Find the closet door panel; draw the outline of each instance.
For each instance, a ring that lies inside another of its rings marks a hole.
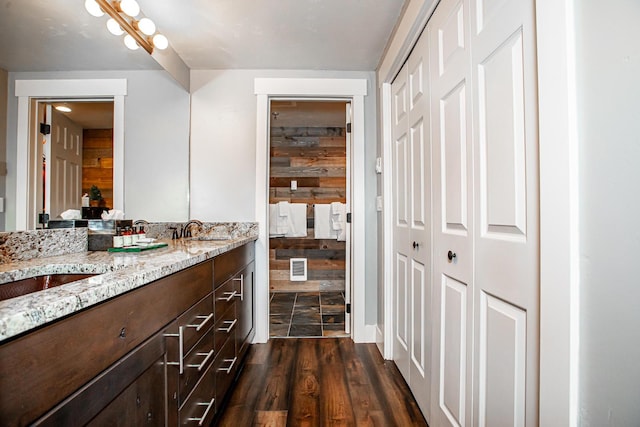
[[[534,426],[538,424],[539,334],[539,222],[537,108],[535,49],[535,13],[533,0],[474,0],[471,9],[471,29],[474,138],[476,142],[474,192],[476,196],[475,265],[475,343],[474,354],[478,354],[474,371],[474,416],[479,425]]]
[[[468,334],[467,311],[467,285],[445,275],[442,279],[443,292],[441,296],[440,341],[440,361],[438,405],[445,415],[449,425],[456,426],[466,426],[467,375],[468,349],[467,342]]]

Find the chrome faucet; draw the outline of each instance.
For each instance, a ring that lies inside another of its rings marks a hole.
[[[192,237],[191,228],[192,225],[194,224],[198,225],[199,229],[203,224],[200,220],[193,219],[186,223],[182,230],[182,236],[180,237]]]
[[[142,225],[146,225],[150,223],[148,221],[141,219],[137,219],[139,220],[135,220],[133,223],[134,226]]]

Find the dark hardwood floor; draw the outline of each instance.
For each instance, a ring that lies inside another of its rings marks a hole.
[[[259,426],[427,426],[417,404],[398,370],[392,362],[384,361],[375,344],[354,344],[350,338],[284,338],[271,340],[265,344],[255,344],[250,348],[244,370],[217,425],[230,427]]]

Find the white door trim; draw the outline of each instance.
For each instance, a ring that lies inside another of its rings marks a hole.
[[[556,425],[577,426],[578,404],[579,273],[578,264],[578,164],[575,81],[574,0],[536,0],[536,7],[539,113],[540,209],[540,396],[539,425]],[[412,0],[402,23],[403,31],[398,40],[393,40],[389,52],[378,71],[381,94],[380,115],[383,121],[382,126],[384,174],[384,240],[386,247],[391,240],[391,181],[389,138],[390,116],[385,113],[392,103],[389,86],[400,69],[412,46],[405,40],[416,40],[422,28],[413,24],[425,21],[419,10],[429,3],[435,6],[436,0]],[[384,356],[388,359],[393,357],[390,327],[393,317],[393,309],[390,297],[392,290],[392,260],[385,247],[384,257]]]
[[[81,98],[112,97],[114,104],[114,117],[113,140],[114,144],[113,161],[113,185],[114,209],[124,210],[124,97],[127,93],[127,79],[53,79],[51,80],[15,80],[15,94],[18,98],[16,174],[16,193],[15,230],[25,230],[34,227],[32,219],[28,217],[28,194],[32,179],[29,175],[29,169],[28,165],[31,154],[29,139],[29,107],[31,98]]]
[[[269,124],[268,120],[270,97],[342,98],[351,100],[353,121],[352,128],[351,176],[352,180],[351,210],[353,220],[351,226],[352,261],[351,280],[353,292],[352,297],[352,339],[356,342],[375,342],[375,329],[365,326],[365,247],[364,152],[364,98],[367,94],[367,79],[255,78],[254,87],[257,98],[256,143],[256,192],[255,197],[256,217],[259,227],[255,258],[256,268],[256,316],[256,334],[254,342],[263,343],[269,339],[269,313],[268,234],[267,229],[268,201]]]
[[[575,81],[574,0],[536,0],[539,113],[540,187],[540,278],[541,282],[540,297],[540,425],[563,425],[573,427],[578,425],[579,254],[578,171],[577,111]]]

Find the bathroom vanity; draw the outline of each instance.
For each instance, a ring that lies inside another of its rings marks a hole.
[[[215,417],[241,367],[241,362],[255,331],[254,300],[254,233],[234,239],[210,241],[190,240],[170,242],[169,247],[143,254],[120,254],[94,253],[78,254],[76,265],[66,256],[20,263],[22,270],[0,271],[0,280],[7,281],[7,275],[17,280],[35,262],[41,269],[72,270],[91,270],[92,265],[102,273],[65,285],[0,302],[0,425],[170,425],[209,425]]]

